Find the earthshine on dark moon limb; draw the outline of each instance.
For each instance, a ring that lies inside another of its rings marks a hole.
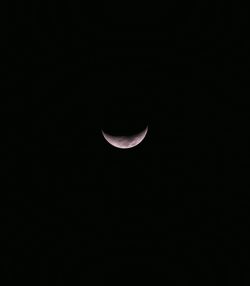
[[[148,127],[146,127],[146,129],[139,133],[135,135],[131,136],[113,136],[108,134],[103,131],[102,132],[103,135],[107,142],[111,144],[113,146],[122,149],[128,149],[136,146],[141,143],[144,139],[148,131]]]

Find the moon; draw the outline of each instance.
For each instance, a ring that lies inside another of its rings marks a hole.
[[[128,149],[136,146],[141,143],[144,139],[148,131],[148,127],[146,127],[146,129],[139,133],[135,135],[129,136],[113,136],[108,134],[103,131],[102,132],[103,135],[107,142],[111,144],[113,146],[122,149]]]

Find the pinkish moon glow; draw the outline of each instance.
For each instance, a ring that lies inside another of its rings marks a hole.
[[[148,131],[148,127],[146,127],[146,129],[138,134],[131,136],[114,136],[107,134],[106,133],[102,131],[102,133],[107,142],[111,144],[113,146],[122,149],[126,149],[134,147],[141,143],[144,139]]]

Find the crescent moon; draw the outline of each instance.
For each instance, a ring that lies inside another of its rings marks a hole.
[[[111,144],[113,146],[122,149],[128,149],[136,146],[141,143],[144,139],[148,131],[148,127],[146,127],[146,129],[139,133],[135,135],[131,136],[113,136],[108,134],[103,131],[102,132],[103,135],[107,142]]]

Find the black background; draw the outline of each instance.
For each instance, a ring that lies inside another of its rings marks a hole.
[[[104,281],[105,274],[134,272],[147,277],[149,273],[165,272],[165,280],[173,285],[181,279],[187,284],[197,279],[203,285],[215,285],[222,278],[225,283],[231,279],[242,286],[246,281],[248,250],[247,242],[248,220],[249,123],[249,105],[246,100],[249,93],[249,64],[247,30],[247,14],[243,7],[224,4],[215,6],[185,3],[172,3],[162,7],[109,6],[87,7],[83,4],[41,3],[37,1],[32,7],[18,3],[16,7],[5,7],[6,27],[2,40],[3,56],[1,68],[3,93],[1,107],[3,133],[1,147],[4,183],[3,216],[4,220],[3,239],[6,251],[3,269],[11,281],[21,276],[35,279],[36,284],[47,285],[50,281],[55,285],[86,283],[86,275],[93,273]],[[101,130],[116,134],[139,132],[148,125],[149,129],[146,139],[138,146],[129,150],[120,150],[112,147],[102,138]]]

